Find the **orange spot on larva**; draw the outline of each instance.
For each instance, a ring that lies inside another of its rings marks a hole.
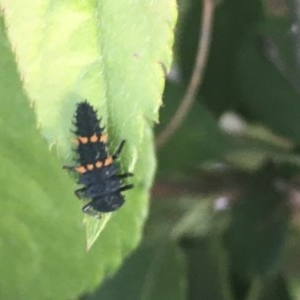
[[[88,143],[88,137],[83,137],[79,136],[78,139],[80,143],[84,144]]]
[[[106,134],[104,134],[100,136],[100,141],[105,143],[106,141],[107,143],[108,135]]]
[[[103,164],[102,163],[101,161],[97,161],[95,164],[96,168],[101,168]]]
[[[113,161],[111,156],[107,158],[106,159],[104,162],[104,166],[106,166],[110,165]]]
[[[93,170],[94,166],[93,164],[89,164],[86,166],[88,170]]]
[[[98,141],[98,136],[95,134],[93,134],[90,138],[90,142],[94,143]]]
[[[80,167],[76,167],[75,169],[78,173],[82,174],[86,172],[86,168],[83,166],[78,166]]]

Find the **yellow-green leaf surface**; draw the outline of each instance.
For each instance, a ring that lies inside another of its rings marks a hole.
[[[171,51],[176,12],[175,0],[79,1],[26,1],[0,0],[0,4],[5,21],[7,41],[2,27],[0,38],[0,66],[1,70],[0,91],[1,99],[0,122],[0,165],[0,262],[1,266],[0,299],[76,299],[78,295],[94,288],[104,277],[117,269],[126,255],[136,246],[141,236],[142,226],[147,214],[149,191],[152,182],[155,165],[151,125],[157,119],[164,82],[164,69],[168,70],[171,63]],[[77,102],[87,100],[97,109],[109,134],[111,152],[122,139],[126,139],[126,145],[120,159],[121,171],[131,170],[135,175],[132,180],[136,187],[126,193],[126,202],[122,208],[98,224],[98,232],[96,221],[87,220],[87,230],[83,227],[81,208],[82,204],[72,195],[76,182],[61,169],[62,163],[73,164],[71,124]],[[89,247],[95,242],[90,251],[86,252],[86,231]],[[39,129],[47,140],[46,144],[39,134]],[[49,152],[49,145],[56,151]],[[94,242],[101,229],[100,237]],[[31,110],[27,100],[33,105]],[[22,88],[27,92],[25,97]],[[9,43],[13,51],[11,55]]]

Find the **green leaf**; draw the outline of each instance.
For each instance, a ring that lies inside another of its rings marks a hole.
[[[284,275],[279,274],[279,275],[275,277],[272,281],[268,282],[265,282],[263,286],[262,299],[267,300],[291,300],[295,298],[292,298],[288,289],[286,280],[285,279],[285,273]]]
[[[222,247],[218,237],[214,239],[201,239],[183,240],[182,247],[187,258],[188,274],[189,288],[188,286],[189,298],[191,300],[205,299],[228,300],[233,300],[233,299],[228,278],[228,268],[224,253],[224,249]]]
[[[85,216],[84,219],[83,223],[86,227],[87,233],[87,250],[91,250],[90,249],[97,239],[109,220],[111,216],[111,213],[104,214],[106,215],[101,216],[101,219],[96,219],[88,217],[90,216]]]
[[[148,191],[151,185],[155,166],[151,126],[157,116],[163,85],[162,63],[168,70],[171,60],[172,31],[175,19],[175,4],[171,1],[129,3],[105,1],[99,3],[86,3],[75,1],[54,1],[27,2],[25,7],[21,2],[0,0],[0,4],[4,14],[10,42],[15,53],[24,88],[34,106],[38,125],[49,143],[66,162],[71,163],[71,123],[76,103],[86,98],[96,107],[106,123],[113,149],[124,138],[128,141],[122,157],[121,170],[134,170],[135,189],[126,193],[126,204],[110,218],[93,248],[87,254],[85,244],[85,233],[81,224],[82,214],[80,210],[82,204],[73,196],[74,184],[61,169],[61,165],[49,151],[39,135],[34,122],[34,116],[26,103],[8,44],[1,26],[0,45],[0,68],[6,71],[1,73],[0,89],[2,97],[0,116],[1,158],[0,188],[1,226],[0,261],[3,279],[0,284],[0,298],[7,299],[74,299],[86,291],[94,288],[107,275],[115,271],[123,259],[139,243],[143,223],[147,214]],[[90,242],[98,234],[97,230],[87,238]]]
[[[293,230],[290,235],[289,241],[285,257],[285,264],[283,269],[284,277],[286,280],[290,294],[292,299],[296,299],[299,298],[300,292],[300,288],[299,275],[300,277],[299,269],[300,271],[299,260],[300,241],[299,236],[299,214],[297,209],[293,218]]]
[[[226,235],[226,241],[233,270],[243,278],[250,279],[258,277],[266,277],[275,273],[278,269],[282,258],[285,241],[287,234],[289,211],[284,195],[280,190],[280,180],[284,182],[284,178],[283,174],[288,173],[284,176],[290,177],[291,171],[278,170],[273,164],[267,164],[252,177],[249,181],[248,186],[234,208],[232,214],[232,221]]]
[[[251,171],[258,169],[263,162],[271,158],[272,160],[283,163],[293,163],[300,166],[300,157],[294,152],[292,152],[292,145],[289,141],[274,134],[265,127],[248,124],[245,130],[237,135],[230,134],[222,130],[217,121],[201,103],[195,103],[192,109],[186,117],[182,125],[165,145],[158,151],[158,159],[159,163],[158,178],[161,180],[176,180],[184,178],[188,178],[193,181],[197,180],[195,174],[195,170],[202,167],[213,166],[213,163],[224,161],[236,168]],[[184,91],[183,87],[177,83],[167,81],[164,93],[165,104],[161,111],[161,122],[156,129],[158,133],[162,131],[172,117],[178,106],[179,101],[183,98]],[[218,168],[214,168],[218,174]]]
[[[276,133],[293,140],[298,143],[300,141],[298,128],[299,122],[300,112],[299,91],[295,90],[298,85],[295,70],[294,50],[292,40],[289,31],[291,26],[289,22],[282,20],[268,20],[258,28],[250,32],[238,56],[238,64],[235,77],[236,75],[237,84],[240,86],[242,95],[241,99],[243,107],[250,115],[261,123],[267,126]]]
[[[239,95],[234,76],[238,53],[245,37],[246,33],[251,27],[262,19],[263,12],[261,0],[250,0],[246,1],[234,0],[227,0],[223,1],[216,1],[221,3],[216,6],[214,17],[213,32],[213,36],[204,76],[198,95],[199,100],[206,105],[211,112],[213,111],[216,115],[220,115],[224,110],[231,109],[239,98]],[[194,0],[182,0],[178,2],[182,11],[179,15],[177,35],[178,36],[175,51],[178,55],[178,60],[183,77],[184,82],[189,82],[194,64],[199,36],[199,32],[202,10],[202,1]]]
[[[158,158],[160,167],[158,176],[165,179],[166,176],[175,178],[181,175],[185,170],[189,171],[205,162],[219,160],[229,151],[231,151],[232,142],[230,137],[219,129],[217,122],[204,106],[199,103],[195,103],[192,109],[182,125],[167,143],[158,151]],[[169,121],[176,110],[179,102],[183,96],[184,90],[181,85],[167,81],[164,94],[165,104],[161,111],[161,123],[156,131],[160,132]]]
[[[300,166],[300,157],[292,151],[291,145],[281,145],[276,142],[269,139],[273,136],[266,136],[262,139],[258,136],[260,132],[260,128],[255,128],[255,137],[250,137],[247,133],[242,137],[238,137],[235,141],[236,143],[231,152],[226,155],[226,161],[233,166],[249,171],[257,170],[265,161],[270,159],[279,163],[293,164],[296,166]]]
[[[162,300],[168,299],[177,300],[181,300],[186,299],[185,262],[181,253],[174,242],[167,240],[156,240],[155,242],[142,244],[137,250],[125,263],[113,279],[108,280],[98,291],[84,299],[90,300],[96,299],[107,300],[114,300],[121,299],[128,300],[153,300],[151,299]]]
[[[178,220],[172,231],[172,236],[178,239],[183,236],[190,239],[203,237],[209,234],[213,230],[213,225],[217,225],[214,222],[217,218],[213,200],[215,200],[217,196],[205,197],[198,197],[195,202],[179,221]],[[182,199],[182,201],[186,201],[189,199]]]

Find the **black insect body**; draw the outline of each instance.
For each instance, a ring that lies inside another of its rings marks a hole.
[[[132,188],[133,184],[123,184],[122,179],[134,175],[130,173],[118,174],[118,167],[114,162],[119,156],[123,148],[125,141],[122,141],[114,154],[110,156],[107,147],[107,134],[104,133],[104,128],[100,127],[100,120],[98,120],[96,112],[92,106],[86,101],[78,104],[75,116],[75,120],[74,124],[76,128],[75,134],[78,147],[76,150],[78,154],[78,166],[64,166],[64,168],[79,173],[79,179],[78,183],[84,186],[76,190],[75,193],[79,198],[84,197],[92,200],[82,208],[84,212],[93,215],[115,211],[125,202],[124,197],[121,192]]]

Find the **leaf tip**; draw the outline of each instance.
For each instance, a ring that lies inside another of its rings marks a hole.
[[[108,213],[100,217],[102,218],[96,218],[89,216],[85,216],[83,220],[83,223],[86,228],[86,243],[87,241],[86,248],[87,253],[91,248],[95,242],[106,225],[112,214]]]

